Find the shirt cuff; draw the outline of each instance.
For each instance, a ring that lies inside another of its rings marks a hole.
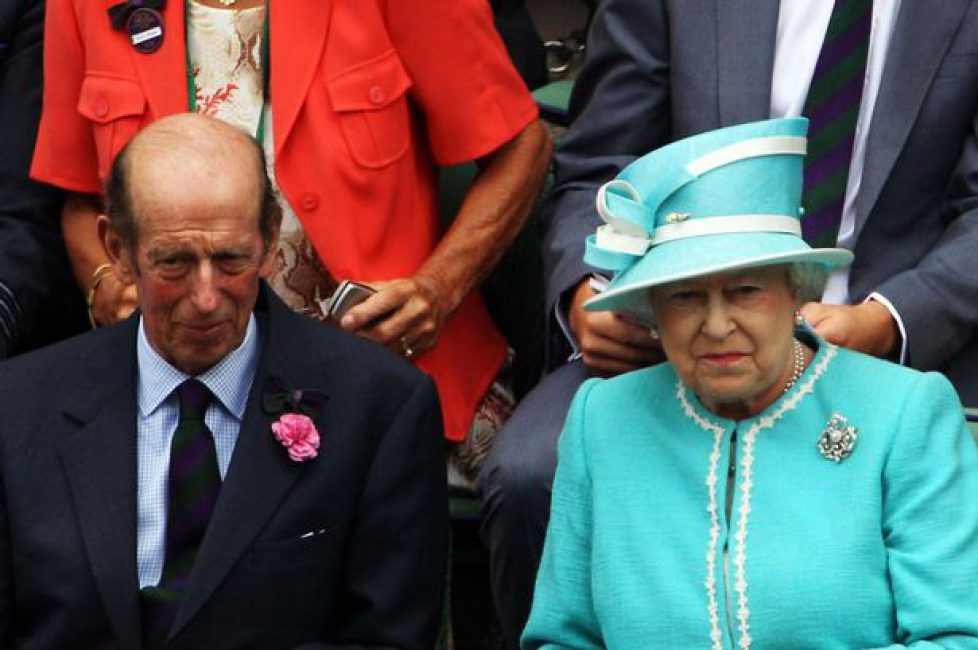
[[[887,309],[897,325],[901,339],[900,350],[898,361],[901,365],[908,365],[909,362],[908,355],[907,335],[904,323],[898,312],[887,298],[877,292],[873,292],[863,301],[864,303],[868,301],[873,300],[880,303]]]
[[[555,304],[554,311],[554,317],[563,334],[573,351],[567,358],[568,362],[576,361],[582,357],[578,343],[570,328],[568,316],[571,291],[567,290]],[[602,275],[596,273],[592,273],[589,279],[590,286],[597,293],[601,293],[606,289],[609,282],[608,278]]]
[[[565,297],[561,297],[554,306],[554,316],[556,321],[573,352],[567,358],[568,362],[574,361],[580,359],[582,354],[577,344],[576,338],[571,332],[568,321],[566,299]]]

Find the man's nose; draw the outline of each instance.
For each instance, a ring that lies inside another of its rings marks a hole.
[[[216,310],[219,303],[218,274],[209,260],[204,260],[198,267],[192,290],[192,301],[196,309],[202,313],[210,313]]]

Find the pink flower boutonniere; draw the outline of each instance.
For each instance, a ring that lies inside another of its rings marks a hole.
[[[311,418],[305,415],[293,413],[285,413],[275,422],[271,426],[275,438],[286,447],[290,458],[294,461],[301,462],[315,458],[318,454],[320,442],[320,436]]]
[[[263,405],[266,414],[280,416],[271,426],[275,439],[285,447],[291,460],[298,462],[304,462],[315,458],[319,452],[321,436],[310,416],[321,408],[326,402],[326,396],[320,391],[291,389],[279,377],[269,376],[264,388]]]

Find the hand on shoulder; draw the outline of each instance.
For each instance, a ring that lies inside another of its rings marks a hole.
[[[899,347],[900,335],[896,324],[888,309],[877,300],[870,300],[858,305],[833,305],[816,302],[806,303],[799,312],[810,323],[817,333],[831,343],[882,358],[889,358]]]

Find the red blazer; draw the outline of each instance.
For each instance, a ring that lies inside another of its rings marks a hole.
[[[271,89],[276,176],[282,193],[295,211],[327,269],[338,279],[380,280],[412,275],[431,253],[440,235],[437,214],[437,165],[451,165],[486,155],[519,133],[537,114],[535,105],[509,61],[493,26],[489,4],[481,0],[293,0],[270,3]],[[132,49],[125,31],[112,30],[106,10],[118,0],[49,0],[46,15],[44,109],[32,169],[32,177],[78,192],[97,193],[116,153],[144,126],[161,117],[188,109],[183,1],[170,0],[163,11],[164,43],[156,53],[142,54]],[[505,360],[506,346],[477,294],[472,294],[447,323],[437,347],[417,360],[417,365],[435,377],[443,407],[447,438],[464,439],[478,402]]]

